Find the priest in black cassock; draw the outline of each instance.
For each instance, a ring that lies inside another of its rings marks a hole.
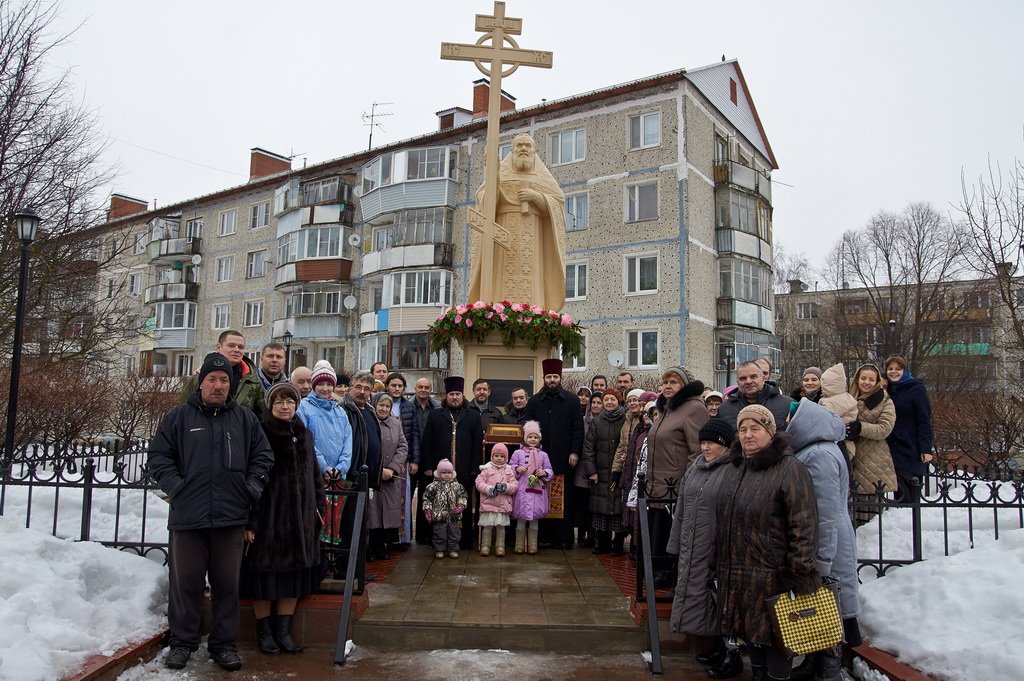
[[[436,463],[447,457],[453,463],[458,480],[471,494],[483,460],[483,432],[479,411],[470,408],[464,396],[465,381],[463,377],[451,376],[444,380],[445,398],[441,407],[428,413],[420,444],[421,456],[421,467],[428,479],[432,479]],[[461,549],[468,550],[474,549],[478,511],[476,503],[471,502],[462,517]]]

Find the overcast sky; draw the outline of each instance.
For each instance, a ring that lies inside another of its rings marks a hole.
[[[675,69],[704,65],[737,57],[781,169],[775,173],[774,233],[787,249],[821,260],[844,230],[862,226],[873,213],[923,199],[947,211],[959,200],[961,170],[975,178],[991,159],[1005,163],[1024,156],[1024,3],[1018,0],[806,2],[507,0],[507,15],[524,19],[520,47],[554,51],[552,70],[522,68],[503,84],[523,107]],[[376,146],[436,130],[438,109],[471,105],[471,82],[481,76],[471,63],[439,60],[440,42],[475,42],[474,13],[492,13],[491,0],[332,2],[248,0],[154,1],[73,0],[65,2],[58,27],[83,26],[55,56],[56,66],[71,66],[82,101],[96,112],[119,176],[113,190],[163,205],[247,181],[249,148],[259,146],[312,164],[365,149],[369,130],[361,119],[374,102],[390,102],[373,139]]]

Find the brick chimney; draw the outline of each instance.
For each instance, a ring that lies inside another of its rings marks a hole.
[[[110,206],[107,212],[107,220],[109,221],[130,215],[144,212],[148,210],[148,203],[147,201],[116,193],[111,195]]]
[[[291,160],[284,156],[282,156],[258,147],[251,148],[250,167],[250,181],[258,179],[285,171],[291,170]]]
[[[486,117],[487,113],[490,90],[490,83],[488,78],[481,78],[473,82],[473,104],[472,109],[474,118]],[[502,90],[501,95],[500,112],[515,110],[515,98]]]

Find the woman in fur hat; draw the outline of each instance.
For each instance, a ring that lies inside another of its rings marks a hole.
[[[299,390],[290,383],[277,383],[267,391],[265,399],[268,407],[262,416],[263,428],[274,454],[274,464],[263,493],[247,524],[245,538],[249,545],[243,560],[239,597],[252,600],[256,623],[258,649],[265,654],[276,654],[282,649],[290,653],[302,652],[290,636],[290,624],[299,599],[315,591],[319,584],[319,532],[325,505],[325,495],[315,455],[312,434],[296,416],[296,407],[300,399]],[[271,627],[271,607],[276,602],[277,629]]]

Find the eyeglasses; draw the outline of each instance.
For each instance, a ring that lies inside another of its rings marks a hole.
[[[275,400],[274,404],[282,404],[286,406],[290,406],[294,407],[297,403],[295,400],[288,398],[284,398]]]

